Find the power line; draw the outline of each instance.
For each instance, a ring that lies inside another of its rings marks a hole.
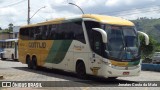
[[[0,8],[5,8],[17,5],[23,2],[24,2],[28,0],[21,0],[21,1],[11,4],[1,7]]]
[[[140,10],[147,9],[153,7],[159,7],[160,5],[156,5],[148,7],[135,8],[122,10],[116,11],[106,12],[102,12],[98,14],[107,14],[105,13],[111,14],[115,14],[116,15],[118,13],[126,12],[136,10]]]
[[[151,10],[145,10],[138,12],[127,13],[126,11],[124,14],[124,12],[120,14],[114,14],[117,16],[124,16],[136,14],[141,14],[142,12],[145,13],[153,12],[160,11],[160,9],[155,9]]]

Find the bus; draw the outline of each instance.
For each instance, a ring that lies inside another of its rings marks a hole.
[[[66,71],[76,73],[79,78],[84,78],[88,75],[92,75],[102,77],[109,78],[113,78],[131,76],[136,76],[140,74],[141,68],[141,62],[140,60],[141,56],[140,43],[138,35],[143,35],[145,38],[145,42],[147,46],[149,43],[149,39],[148,35],[143,32],[137,31],[134,24],[127,20],[121,18],[103,15],[91,14],[85,14],[80,16],[75,17],[63,18],[58,18],[54,20],[23,26],[20,28],[19,37],[19,61],[23,63],[28,65],[28,68],[33,69],[37,69],[39,66],[51,69],[57,69]]]
[[[3,40],[0,40],[0,46],[1,50],[0,55],[1,59],[3,60],[7,59],[18,60],[18,39],[7,39]]]

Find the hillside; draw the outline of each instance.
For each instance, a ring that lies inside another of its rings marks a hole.
[[[151,19],[145,18],[141,18],[136,20],[131,20],[135,23],[137,30],[142,31],[146,33],[152,37],[158,42],[160,43],[160,19]]]

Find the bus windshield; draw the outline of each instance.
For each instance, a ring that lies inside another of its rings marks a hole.
[[[107,49],[106,51],[109,57],[112,58],[116,59],[117,60],[127,61],[131,60],[136,59],[139,57],[139,50],[138,50],[139,48],[138,37],[136,32],[134,28],[135,27],[123,26],[109,26],[107,25],[105,30],[107,33],[108,37],[108,41],[107,46],[106,44]]]

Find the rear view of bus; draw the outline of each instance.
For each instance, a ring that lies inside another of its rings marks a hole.
[[[3,60],[8,59],[17,60],[18,58],[18,39],[8,39],[4,40],[0,40],[0,48],[1,46],[0,58]]]

